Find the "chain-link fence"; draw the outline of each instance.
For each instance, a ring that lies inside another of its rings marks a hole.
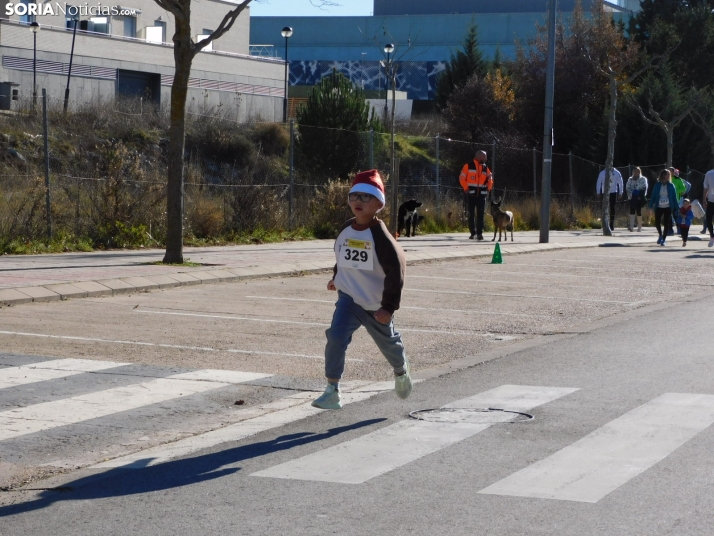
[[[422,213],[452,229],[464,224],[464,197],[458,178],[463,165],[473,159],[476,150],[485,150],[494,175],[495,195],[504,198],[504,206],[518,210],[517,219],[523,228],[536,227],[541,193],[542,152],[536,148],[511,147],[499,144],[481,145],[436,136],[432,137],[396,135],[394,140],[395,174],[391,174],[392,141],[389,133],[357,132],[293,124],[241,125],[240,132],[255,145],[251,148],[217,140],[209,158],[206,151],[187,154],[184,193],[185,230],[191,236],[208,239],[262,230],[308,229],[317,236],[329,237],[350,214],[345,200],[351,175],[361,170],[379,168],[386,180],[388,205],[382,216],[390,220],[394,184],[398,182],[398,203],[414,198],[424,203]],[[141,150],[131,149],[116,140],[100,139],[68,151],[56,133],[51,137],[49,167],[51,221],[54,232],[86,236],[108,247],[136,244],[160,245],[165,235],[166,143],[148,143]],[[17,159],[8,164],[6,159],[5,171],[0,177],[0,241],[41,238],[48,234],[43,159]],[[552,196],[559,208],[573,216],[585,208],[590,210],[590,220],[596,220],[601,206],[596,197],[595,182],[604,165],[570,154],[553,154]],[[689,196],[701,197],[704,173],[689,169],[681,175],[693,184]],[[661,166],[639,166],[652,185]],[[624,178],[630,176],[634,166],[618,167]],[[241,147],[256,153],[249,158],[242,154]],[[62,148],[66,157],[57,157]]]

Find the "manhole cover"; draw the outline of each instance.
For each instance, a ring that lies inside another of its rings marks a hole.
[[[532,415],[525,413],[496,408],[441,408],[437,409],[432,409],[418,410],[408,413],[411,418],[430,422],[483,424],[524,422],[534,419]]]

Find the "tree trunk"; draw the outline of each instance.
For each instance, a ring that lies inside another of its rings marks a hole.
[[[674,125],[668,125],[668,127],[665,131],[667,136],[667,168],[673,167],[673,139]]]
[[[185,110],[189,77],[194,54],[191,48],[191,39],[189,19],[182,20],[176,17],[176,33],[174,37],[174,55],[176,68],[171,91],[171,103],[169,137],[167,200],[167,226],[166,249],[163,263],[183,263],[184,167],[185,135]]]
[[[606,173],[603,190],[602,218],[602,224],[603,236],[612,236],[612,232],[609,224],[609,195],[613,178],[614,151],[617,123],[616,116],[618,92],[618,87],[616,78],[614,73],[610,73],[609,77],[610,95],[607,153],[606,162]]]

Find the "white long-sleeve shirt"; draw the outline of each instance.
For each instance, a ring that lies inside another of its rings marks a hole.
[[[612,171],[612,181],[610,191],[609,193],[614,193],[621,194],[624,192],[624,188],[623,179],[621,173],[617,169],[613,168]],[[596,187],[596,194],[603,194],[606,170],[602,170],[598,176]]]

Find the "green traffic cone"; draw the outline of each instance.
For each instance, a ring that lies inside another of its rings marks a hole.
[[[500,249],[500,247],[499,243],[496,243],[491,263],[494,264],[503,264],[503,261]]]

